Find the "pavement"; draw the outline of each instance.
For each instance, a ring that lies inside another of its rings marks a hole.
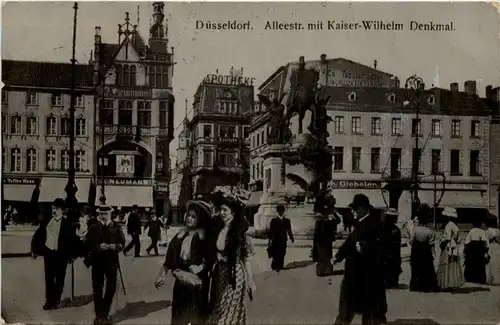
[[[336,266],[337,275],[320,279],[315,274],[315,267],[310,260],[310,247],[290,246],[286,258],[287,269],[279,273],[271,272],[264,245],[257,241],[256,250],[252,263],[257,289],[253,301],[247,303],[247,312],[248,324],[331,324],[336,317],[343,264]],[[74,272],[74,289],[75,297],[73,301],[65,300],[61,309],[43,312],[44,287],[43,258],[3,258],[2,263],[2,317],[8,323],[41,324],[90,324],[94,318],[90,270],[84,266],[81,259],[76,260],[73,266]],[[496,324],[500,318],[500,284],[489,286],[480,286],[468,284],[457,294],[443,293],[416,293],[408,291],[410,268],[406,258],[402,264],[403,272],[400,278],[400,289],[388,291],[388,319],[393,324]],[[164,256],[145,256],[136,258],[130,255],[121,257],[121,264],[127,295],[120,291],[116,295],[112,313],[116,318],[118,324],[170,324],[173,279],[169,276],[163,288],[159,289],[154,288],[153,283],[164,260]],[[2,235],[2,247],[16,237],[31,237],[23,234],[28,232],[10,229]],[[68,299],[71,295],[71,268],[69,265],[63,297]],[[147,238],[143,238],[142,254],[146,255],[144,251]],[[360,324],[362,320],[358,316],[352,324]],[[171,228],[169,236],[176,231]],[[499,257],[500,252],[493,252]]]

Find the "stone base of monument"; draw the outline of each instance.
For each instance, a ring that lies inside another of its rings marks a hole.
[[[313,239],[315,223],[318,217],[318,215],[313,212],[313,204],[305,203],[306,204],[295,205],[287,204],[286,217],[290,219],[292,227],[292,231],[296,239]],[[263,197],[258,211],[254,216],[254,226],[251,235],[252,235],[258,238],[267,238],[267,233],[272,218],[273,218],[277,215],[276,208],[279,204],[284,204],[284,195],[280,196],[273,193],[273,196]]]

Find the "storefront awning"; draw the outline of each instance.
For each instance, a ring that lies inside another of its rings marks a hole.
[[[30,185],[18,184],[4,184],[4,200],[9,201],[26,202],[30,202],[33,191],[35,189],[35,185],[29,184]]]
[[[106,204],[111,206],[122,207],[130,207],[135,204],[141,207],[153,207],[153,186],[117,186],[109,185],[105,187]],[[101,195],[101,186],[98,186],[97,189],[96,201],[96,205],[100,204],[99,200]]]
[[[48,177],[44,177],[41,182],[39,202],[53,202],[57,198],[61,198],[65,199],[67,195],[65,191],[66,186],[68,181],[67,177],[52,178]],[[78,190],[76,194],[77,199],[79,203],[88,203],[89,190],[90,186],[91,180],[90,178],[76,178],[75,181]]]
[[[379,189],[334,189],[332,193],[336,200],[336,207],[341,208],[347,208],[350,203],[351,204],[353,199],[356,194],[362,194],[366,195],[369,199],[371,204],[374,208],[385,208],[386,206],[385,202],[382,195],[382,191]]]
[[[247,206],[249,207],[256,206],[260,205],[260,200],[263,193],[262,191],[255,191],[257,192],[252,192],[249,199]]]

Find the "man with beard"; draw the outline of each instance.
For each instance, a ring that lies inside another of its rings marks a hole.
[[[335,264],[345,260],[345,271],[342,283],[339,304],[339,312],[335,321],[335,325],[345,325],[351,323],[356,313],[362,313],[362,325],[377,325],[386,324],[387,303],[386,299],[384,265],[385,263],[383,227],[380,219],[371,214],[371,207],[368,197],[362,194],[356,194],[350,207],[356,220],[354,229],[340,248],[333,260]]]
[[[88,231],[86,243],[89,253],[88,262],[92,267],[92,284],[96,317],[94,321],[94,325],[106,325],[112,323],[109,313],[116,289],[117,279],[117,274],[119,270],[119,258],[118,254],[125,244],[125,238],[120,226],[111,220],[112,208],[107,206],[99,206],[99,221],[91,226]],[[105,292],[103,293],[104,282],[106,282]]]

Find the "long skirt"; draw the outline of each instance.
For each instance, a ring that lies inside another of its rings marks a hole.
[[[460,256],[450,256],[446,248],[441,251],[438,268],[437,275],[438,281],[438,285],[442,290],[453,289],[462,287],[465,283],[464,275],[463,275]]]
[[[171,325],[203,324],[203,299],[201,287],[195,287],[176,280],[173,289],[172,312]]]
[[[230,279],[231,270],[227,263],[221,262],[216,264],[213,274],[212,282],[211,303],[212,310],[206,324],[215,325],[246,325],[246,319],[245,296],[247,291],[247,285],[243,266],[240,262],[236,265],[235,286],[232,285]]]
[[[317,261],[316,268],[316,275],[320,277],[332,275],[333,273],[333,266],[331,263],[332,255],[333,257],[332,242],[328,243],[317,243],[316,248],[316,257]]]
[[[487,283],[490,284],[500,284],[500,244],[493,242],[494,243],[490,243],[490,260],[486,268],[487,270]]]
[[[438,285],[436,272],[434,266],[434,259],[431,245],[427,242],[422,243],[414,240],[411,249],[411,259],[410,263],[411,267],[411,272],[410,291],[423,292],[434,292],[438,290]]]
[[[486,258],[487,250],[484,241],[472,241],[466,245],[464,251],[465,254],[464,273],[465,280],[472,283],[485,284],[487,283],[486,266],[488,262]]]

